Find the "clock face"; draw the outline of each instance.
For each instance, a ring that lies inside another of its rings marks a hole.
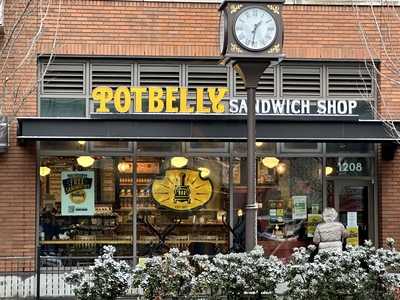
[[[275,20],[271,14],[267,10],[257,7],[253,7],[246,9],[237,16],[234,28],[235,37],[239,44],[246,49],[252,51],[259,51],[263,50],[272,44],[277,34],[277,25]]]
[[[227,32],[227,26],[226,22],[225,13],[223,10],[220,14],[219,25],[219,39],[220,53],[222,54],[225,52],[227,44],[226,36]]]

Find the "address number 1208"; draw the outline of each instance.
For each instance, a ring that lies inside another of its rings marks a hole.
[[[361,162],[344,162],[340,163],[339,161],[338,165],[339,169],[339,172],[361,172],[363,171],[363,167]]]

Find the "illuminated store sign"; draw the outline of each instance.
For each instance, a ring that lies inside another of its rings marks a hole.
[[[139,87],[135,86],[129,87],[119,87],[114,90],[109,87],[101,86],[95,88],[92,93],[93,101],[98,102],[99,106],[96,110],[97,113],[108,113],[114,110],[119,113],[183,113],[187,114],[196,113],[206,114],[208,113],[231,114],[247,114],[247,104],[245,99],[232,98],[228,101],[224,101],[228,95],[228,89],[224,87],[217,88],[213,87],[203,87],[193,88],[195,98],[191,101],[188,100],[189,90],[187,87]],[[293,99],[257,99],[256,104],[256,114],[291,115],[306,115],[310,114],[329,115],[354,115],[357,108],[358,101],[353,100]]]
[[[199,208],[207,203],[211,198],[213,189],[211,181],[209,178],[202,178],[200,170],[180,169],[173,169],[171,170],[167,170],[163,179],[154,181],[152,185],[152,195],[154,199],[159,205],[177,211],[187,211]]]

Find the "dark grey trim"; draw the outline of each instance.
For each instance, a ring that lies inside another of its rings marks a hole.
[[[224,115],[179,115],[179,119],[170,115],[148,115],[142,114],[129,119],[103,118],[92,119],[82,118],[18,118],[18,132],[17,136],[19,141],[32,140],[135,140],[184,141],[207,140],[232,141],[247,141],[246,124],[246,116]],[[322,117],[310,117],[306,119],[300,119],[293,117],[287,117],[257,116],[257,140],[279,141],[360,142],[394,142],[398,139],[381,120],[363,120],[359,121],[354,118],[344,117],[329,118],[326,120]],[[400,121],[394,121],[395,126],[400,130]]]
[[[208,61],[212,61],[217,62],[221,60],[222,56],[137,56],[103,55],[87,55],[72,54],[68,55],[57,55],[57,62],[64,60],[72,60],[81,59],[85,60],[89,59],[94,60],[106,60],[108,59],[112,62],[132,62],[132,60],[139,61],[148,61],[152,62],[157,61],[171,62],[175,63],[181,61],[187,62],[188,61],[192,62],[199,61],[203,63]],[[349,58],[342,58],[338,59],[332,58],[288,58],[286,57],[282,60],[285,62],[297,62],[336,63],[340,63],[344,62],[349,63],[363,63],[365,60],[360,60]],[[49,58],[51,54],[42,54],[38,56],[39,61],[41,61]],[[374,59],[373,62],[380,63],[381,59]]]

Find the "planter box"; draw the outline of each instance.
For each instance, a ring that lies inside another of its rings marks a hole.
[[[8,122],[7,117],[3,116],[0,116],[0,153],[6,152],[9,146],[8,133],[9,129],[8,126]]]

